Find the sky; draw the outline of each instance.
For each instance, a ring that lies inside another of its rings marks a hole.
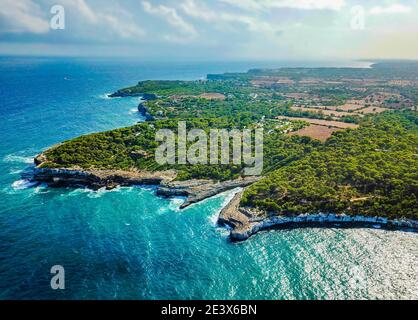
[[[134,57],[151,60],[307,60],[400,59],[418,59],[418,0],[220,0],[15,0],[0,0],[0,55],[28,55]]]

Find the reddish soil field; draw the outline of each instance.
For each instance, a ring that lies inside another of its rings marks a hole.
[[[326,141],[327,139],[331,137],[332,133],[338,131],[342,130],[343,129],[335,128],[331,128],[326,126],[318,125],[311,125],[309,126],[294,132],[288,134],[290,135],[307,136],[321,141],[322,142]]]
[[[212,100],[225,100],[225,95],[218,93],[204,93],[200,95],[199,94],[199,98],[202,98]]]

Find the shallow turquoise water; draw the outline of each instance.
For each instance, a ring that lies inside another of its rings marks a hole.
[[[0,58],[0,118],[2,125],[0,147],[0,298],[71,299],[253,299],[418,298],[418,238],[416,233],[369,230],[309,229],[263,232],[243,243],[229,243],[226,229],[216,227],[216,216],[229,194],[216,197],[182,211],[178,210],[181,199],[163,199],[156,197],[152,188],[136,187],[97,192],[81,189],[52,189],[42,186],[28,188],[21,176],[30,165],[32,157],[41,150],[61,141],[82,134],[129,125],[140,119],[136,111],[137,99],[106,99],[104,94],[143,79],[197,79],[211,72],[238,71],[253,67],[254,63],[219,64],[213,63],[188,64],[182,63],[163,64],[108,60]],[[51,265],[62,264],[66,272],[66,290],[53,292],[49,287]]]

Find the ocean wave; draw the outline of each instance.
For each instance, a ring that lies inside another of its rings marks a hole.
[[[226,193],[220,194],[214,197],[215,198],[220,197],[224,197],[224,199],[218,210],[214,210],[216,211],[211,215],[208,218],[209,221],[211,225],[216,226],[217,226],[217,222],[218,220],[219,214],[224,207],[229,203],[238,192],[242,191],[242,188],[236,188]]]
[[[43,183],[39,184],[39,185],[35,187],[34,191],[36,194],[47,193],[49,192],[49,189],[47,184],[46,183]]]
[[[23,169],[22,169],[13,168],[9,170],[9,174],[13,175],[20,174],[23,172]]]
[[[39,183],[29,180],[25,179],[21,179],[12,183],[12,188],[15,190],[22,190],[31,188],[37,185]]]
[[[89,188],[83,187],[85,188],[77,188],[67,193],[62,194],[61,196],[75,197],[81,195],[85,195],[89,198],[94,199],[100,198],[104,195],[111,192],[118,192],[122,190],[122,188],[121,187],[117,187],[111,190],[108,190],[104,187],[97,190],[94,190]],[[125,188],[123,189],[128,189],[126,188]]]
[[[99,99],[103,99],[106,100],[113,99],[109,96],[113,93],[104,93],[106,94],[102,94],[98,96]]]
[[[62,194],[62,196],[66,196],[73,197],[81,195],[87,195],[87,197],[92,198],[99,198],[106,194],[110,193],[121,192],[128,192],[137,191],[141,192],[143,191],[147,192],[152,191],[157,188],[150,186],[133,185],[135,186],[123,187],[119,186],[113,189],[108,190],[104,187],[97,190],[94,190],[87,187],[82,187],[76,188],[67,193]]]
[[[87,193],[87,197],[94,199],[96,198],[100,198],[106,194],[110,193],[119,192],[123,190],[126,190],[124,191],[131,189],[131,187],[123,188],[122,188],[119,186],[110,190],[109,190],[104,187],[97,190],[87,189],[89,188],[84,189]]]
[[[6,155],[3,159],[4,162],[13,163],[19,163],[32,164],[33,162],[34,156],[25,156],[13,154],[8,154],[10,155]]]
[[[175,198],[171,198],[169,203],[168,207],[171,211],[180,212],[180,206],[185,202],[185,198],[183,197],[173,197]]]
[[[99,198],[100,198],[105,194],[107,190],[104,188],[102,188],[96,191],[92,190],[91,191],[87,193],[87,197],[90,198],[94,199]]]

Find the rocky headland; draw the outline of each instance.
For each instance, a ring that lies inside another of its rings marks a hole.
[[[148,109],[145,105],[144,102],[140,102],[138,106],[138,112],[144,117],[146,121],[152,121],[156,118],[150,114]]]
[[[144,171],[134,170],[130,171],[116,170],[87,170],[80,168],[43,168],[42,164],[47,160],[44,154],[40,154],[35,159],[36,166],[33,173],[33,180],[39,182],[47,183],[50,187],[87,187],[96,190],[103,188],[109,189],[113,189],[119,186],[148,185],[152,185],[157,186],[156,194],[163,197],[170,197],[181,196],[187,198],[180,208],[183,209],[193,204],[227,191],[237,188],[241,188],[246,187],[259,180],[262,177],[246,177],[228,181],[199,180],[195,179],[183,181],[175,181],[177,174],[175,170],[157,171]]]
[[[127,89],[125,90],[119,90],[107,96],[111,97],[109,98],[128,97],[140,97],[144,100],[154,100],[158,99],[158,96],[154,94],[148,93],[143,93],[133,92]]]
[[[290,216],[278,215],[253,208],[240,207],[240,203],[243,193],[242,191],[235,194],[231,201],[221,210],[218,220],[219,226],[228,226],[230,229],[230,239],[233,241],[243,241],[262,230],[277,229],[284,229],[306,227],[326,227],[349,228],[362,227],[395,230],[405,230],[418,231],[418,221],[407,219],[398,219],[392,220],[381,217],[369,217],[358,215],[353,216],[342,214],[327,214],[323,213],[305,214]]]

